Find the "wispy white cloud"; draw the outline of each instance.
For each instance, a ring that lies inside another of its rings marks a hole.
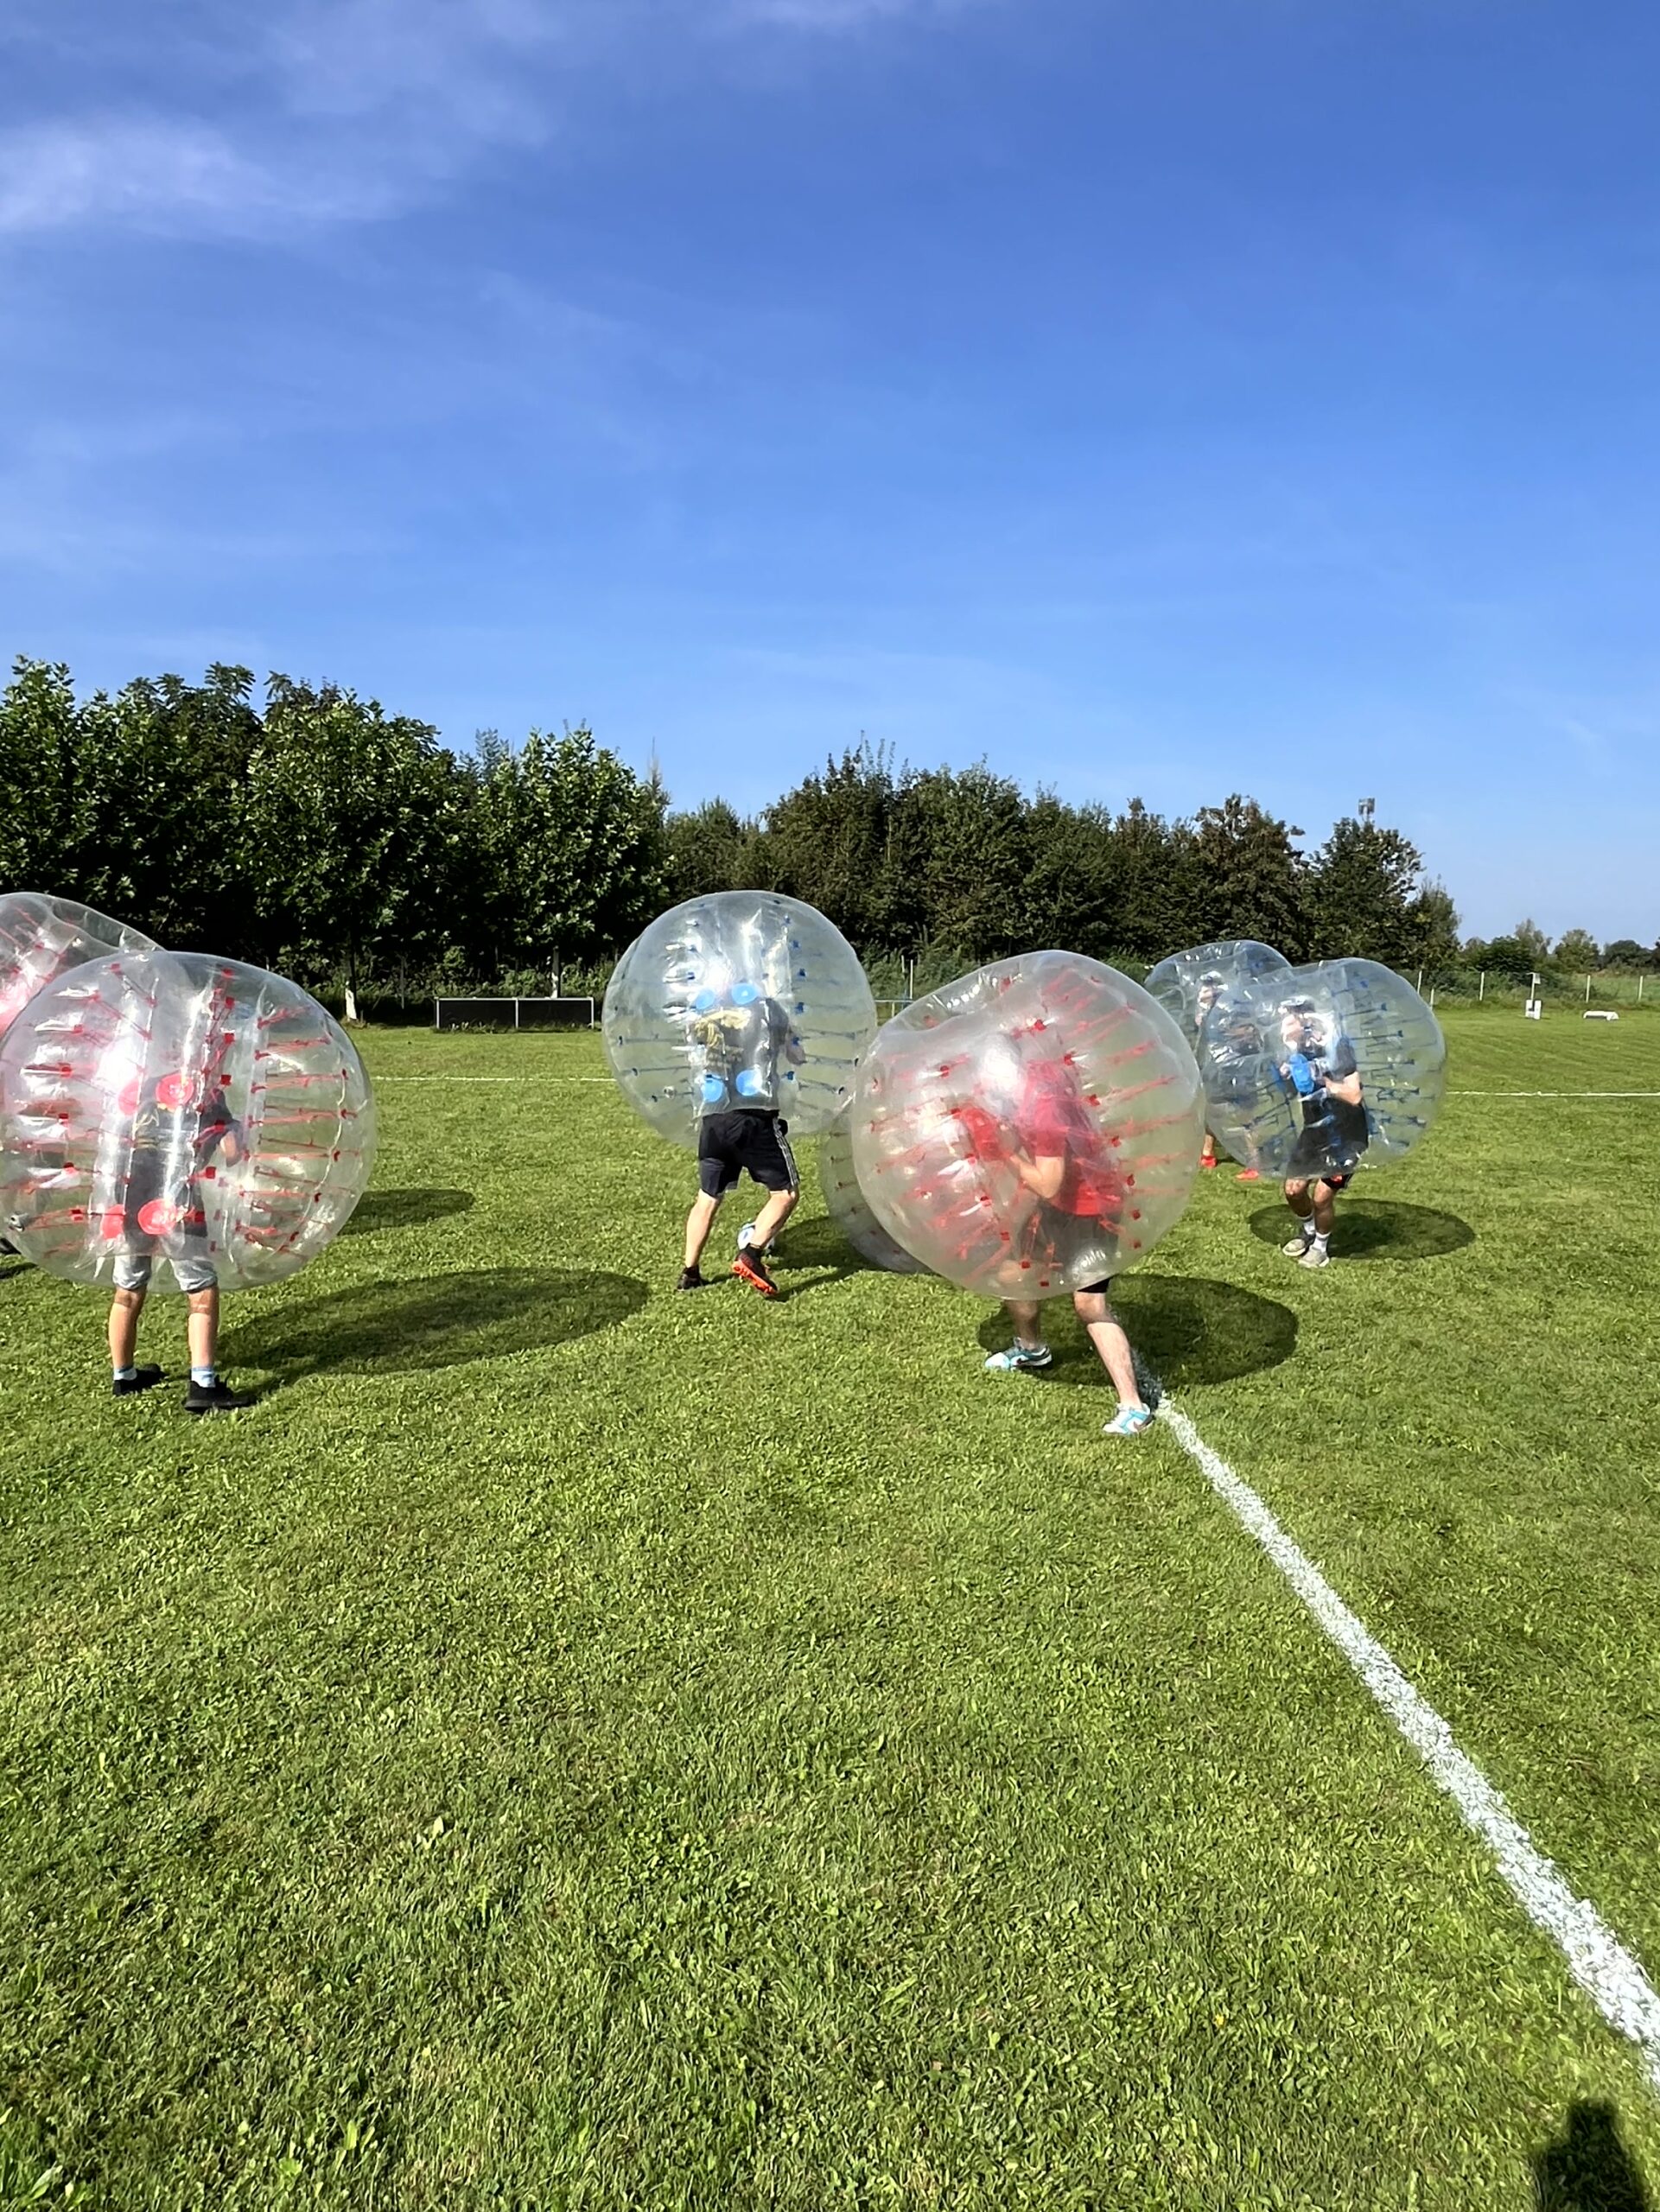
[[[574,65],[584,52],[584,28],[595,19],[580,0],[299,0],[270,19],[264,43],[287,108],[297,118],[391,118],[414,137],[410,150],[418,156],[423,137],[429,156],[440,143],[537,140],[549,127],[549,70],[556,64]]]
[[[149,43],[136,41],[130,19],[114,35],[94,21],[67,26],[55,12],[22,13],[6,35],[54,60],[47,77],[74,70],[99,87],[99,109],[54,116],[34,100],[35,120],[0,132],[0,238],[92,226],[232,234],[380,219],[423,201],[494,151],[544,145],[560,136],[575,99],[605,73],[626,73],[645,39],[656,54],[665,41],[743,29],[760,35],[848,33],[902,15],[937,18],[974,0],[280,0],[256,21],[226,0],[204,0],[153,19]],[[176,105],[177,87],[194,102],[194,112]]]
[[[1596,692],[1541,683],[1498,685],[1493,692],[1508,722],[1506,742],[1514,791],[1545,788],[1567,778],[1606,784],[1619,779],[1629,794],[1660,750],[1660,683],[1651,658],[1647,668],[1623,692]]]
[[[929,17],[960,12],[971,0],[734,0],[734,15],[742,22],[822,33],[837,33],[857,29],[877,22],[906,16]]]
[[[0,134],[0,237],[117,223],[148,229],[226,229],[238,232],[302,221],[359,219],[387,211],[387,191],[369,175],[268,164],[238,149],[217,130],[188,119],[137,115],[37,123]]]

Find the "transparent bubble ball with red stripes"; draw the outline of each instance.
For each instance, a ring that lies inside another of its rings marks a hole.
[[[1079,955],[1048,950],[990,964],[912,1004],[883,1027],[864,1063],[850,1122],[859,1190],[883,1229],[925,1266],[963,1287],[996,1298],[1040,1300],[1095,1287],[1141,1264],[1183,1214],[1196,1179],[1203,1129],[1202,1098],[1194,1056],[1175,1020],[1136,983],[1115,969]]]
[[[0,1230],[45,1272],[84,1285],[111,1287],[140,1275],[164,1291],[177,1287],[173,1262],[194,1282],[206,1265],[226,1291],[273,1282],[292,1274],[324,1249],[351,1214],[369,1181],[375,1150],[375,1105],[367,1077],[353,1044],[322,1007],[296,983],[267,971],[209,956],[156,951],[118,954],[73,968],[29,1001],[0,1043]]]
[[[129,925],[74,901],[40,893],[19,892],[0,894],[0,1038],[33,997],[70,969],[118,951],[144,952],[157,950],[153,939]]]

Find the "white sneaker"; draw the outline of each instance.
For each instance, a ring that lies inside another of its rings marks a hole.
[[[995,1374],[1041,1371],[1053,1364],[1053,1354],[1048,1345],[1027,1346],[1017,1344],[1006,1350],[990,1354],[983,1363],[985,1371]]]
[[[1298,1235],[1283,1244],[1281,1249],[1283,1255],[1300,1259],[1313,1248],[1313,1237]]]
[[[1323,1268],[1329,1263],[1329,1255],[1326,1249],[1312,1240],[1300,1256],[1300,1263],[1304,1268],[1315,1269]]]

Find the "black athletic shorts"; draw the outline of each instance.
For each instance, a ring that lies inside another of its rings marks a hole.
[[[720,1198],[728,1192],[745,1172],[759,1185],[771,1192],[796,1190],[799,1179],[786,1135],[787,1125],[773,1111],[734,1109],[705,1115],[699,1126],[699,1188],[707,1198]]]
[[[1027,1224],[1027,1233],[1034,1257],[1042,1253],[1052,1268],[1063,1258],[1069,1245],[1074,1244],[1080,1228],[1080,1217],[1040,1200]],[[1075,1294],[1097,1294],[1110,1297],[1114,1278],[1109,1275],[1078,1287]]]
[[[1336,1145],[1319,1132],[1305,1129],[1299,1136],[1285,1170],[1285,1180],[1322,1181],[1335,1192],[1346,1188],[1359,1164],[1360,1147],[1339,1143]]]

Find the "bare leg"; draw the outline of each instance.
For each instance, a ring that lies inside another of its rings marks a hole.
[[[1114,1315],[1107,1297],[1100,1292],[1080,1292],[1074,1294],[1073,1305],[1114,1386],[1120,1405],[1139,1408],[1144,1404],[1135,1371],[1133,1357],[1127,1333]]]
[[[220,1297],[216,1285],[188,1294],[188,1338],[191,1368],[213,1368],[215,1364]]]
[[[1288,1180],[1284,1186],[1284,1194],[1288,1205],[1300,1221],[1306,1221],[1315,1212],[1316,1200],[1310,1195],[1307,1182],[1301,1180]]]
[[[1328,1184],[1321,1179],[1313,1185],[1312,1202],[1313,1218],[1317,1234],[1322,1237],[1329,1236],[1335,1222],[1335,1193]]]
[[[135,1361],[139,1319],[147,1297],[144,1289],[115,1290],[108,1319],[108,1344],[112,1369],[118,1370],[133,1366]]]
[[[709,1239],[722,1199],[700,1193],[690,1210],[686,1223],[684,1249],[684,1265],[689,1270],[696,1268]]]
[[[765,1250],[798,1204],[799,1194],[798,1190],[783,1190],[769,1193],[764,1205],[755,1219],[752,1240],[754,1247]]]
[[[1201,1167],[1214,1167],[1217,1158],[1215,1138],[1207,1128],[1205,1131],[1201,1154]]]
[[[1037,1301],[1005,1300],[1004,1306],[1013,1325],[1016,1344],[1033,1349],[1041,1346],[1046,1341],[1040,1319],[1040,1309]]]

